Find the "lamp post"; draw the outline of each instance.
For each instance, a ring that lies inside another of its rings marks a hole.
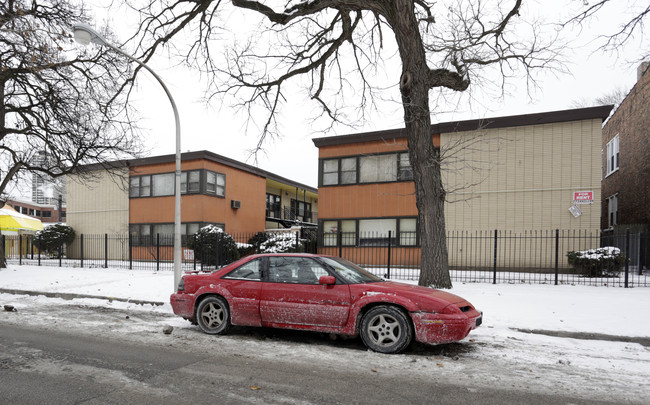
[[[98,32],[89,26],[84,24],[75,24],[73,28],[75,41],[83,45],[87,45],[93,43],[101,46],[105,46],[122,55],[141,66],[151,73],[163,88],[170,101],[174,113],[175,123],[176,146],[175,157],[175,202],[174,225],[174,248],[173,252],[174,260],[174,282],[173,291],[175,291],[181,278],[181,198],[180,194],[181,184],[181,158],[180,135],[180,121],[177,106],[168,88],[159,76],[150,68],[144,63],[107,42]]]

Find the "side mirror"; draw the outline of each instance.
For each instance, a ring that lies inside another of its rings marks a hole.
[[[336,284],[336,280],[334,276],[321,276],[319,279],[319,284],[324,285],[332,285]]]

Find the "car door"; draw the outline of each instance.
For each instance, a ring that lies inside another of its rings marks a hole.
[[[276,326],[305,325],[335,327],[341,327],[345,325],[349,314],[350,300],[350,292],[347,284],[324,285],[319,284],[319,277],[330,274],[319,262],[307,257],[291,256],[270,256],[268,263],[268,276],[262,287],[260,305],[260,313],[263,325],[275,324]]]
[[[261,321],[259,307],[261,288],[262,290],[262,277],[263,259],[259,258],[247,262],[222,277],[221,280],[231,295],[228,299],[231,311],[231,322],[236,325],[257,326],[261,326]]]

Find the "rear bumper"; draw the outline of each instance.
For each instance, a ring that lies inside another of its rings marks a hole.
[[[483,314],[477,311],[466,314],[450,315],[427,313],[422,312],[418,313],[411,313],[415,330],[415,337],[416,341],[427,344],[436,344],[456,342],[467,337],[470,331],[481,325],[483,321]]]
[[[182,317],[186,319],[192,319],[194,316],[194,306],[195,298],[193,295],[180,293],[175,293],[170,296],[170,301],[174,314]]]

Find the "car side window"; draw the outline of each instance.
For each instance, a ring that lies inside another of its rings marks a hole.
[[[299,257],[269,257],[269,278],[270,282],[301,284],[318,284],[320,277],[329,274],[319,263],[309,258]]]
[[[230,272],[222,278],[231,279],[237,279],[254,280],[258,281],[261,280],[261,273],[262,263],[261,259],[256,259],[246,263]]]

